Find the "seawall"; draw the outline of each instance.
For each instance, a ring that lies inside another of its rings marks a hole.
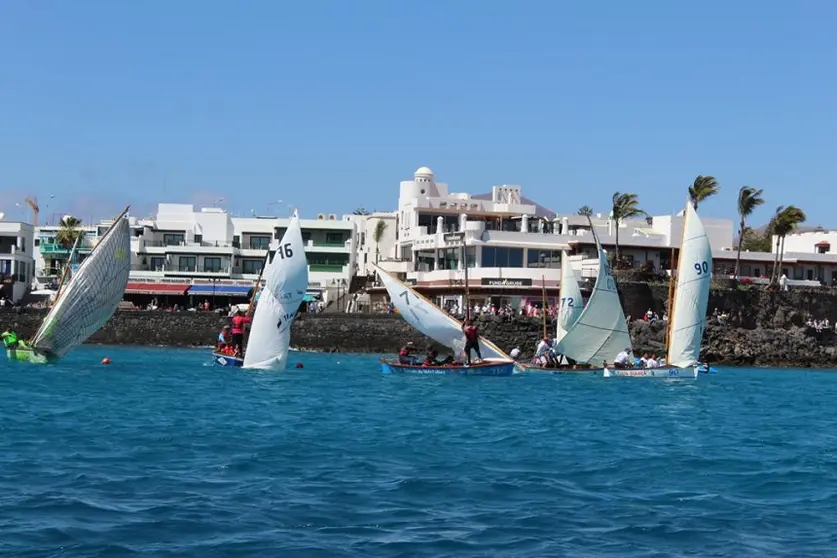
[[[721,364],[811,366],[837,367],[837,338],[833,330],[818,332],[804,326],[807,317],[837,323],[837,294],[830,291],[804,291],[770,292],[759,289],[712,291],[709,309],[729,313],[728,325],[720,325],[710,320],[703,343],[702,356],[706,361]],[[379,314],[303,314],[296,319],[292,329],[292,343],[295,347],[346,352],[391,353],[408,341],[414,341],[420,348],[431,342],[408,325],[397,315]],[[105,326],[90,339],[91,343],[122,345],[192,347],[212,345],[220,328],[229,321],[220,314],[205,312],[118,311]],[[544,328],[539,319],[516,318],[506,321],[493,317],[482,317],[481,332],[506,351],[518,345],[525,355],[530,355]],[[665,284],[630,283],[621,282],[620,290],[627,314],[638,317],[650,308],[662,315],[665,310],[667,288]],[[663,350],[665,336],[664,324],[633,321],[630,328],[636,352]],[[26,308],[19,312],[8,309],[0,310],[0,328],[13,327],[27,337],[33,335],[45,314],[44,310]],[[554,333],[554,323],[547,329]]]

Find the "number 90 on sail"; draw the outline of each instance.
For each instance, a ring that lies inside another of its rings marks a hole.
[[[695,263],[693,267],[696,270],[698,277],[709,274],[709,267],[707,261],[702,261],[704,262],[699,262]]]

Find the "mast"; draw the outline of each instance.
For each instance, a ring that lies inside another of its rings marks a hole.
[[[464,296],[465,304],[465,319],[466,321],[470,319],[470,306],[469,291],[468,268],[467,256],[466,241],[463,231],[462,255],[463,254],[462,260],[464,265],[464,274],[465,292]]]
[[[665,358],[667,363],[669,362],[669,351],[672,334],[672,327],[675,308],[676,282],[674,271],[674,267],[672,266],[669,288],[668,311],[668,321],[666,325],[666,342],[665,346],[666,354]],[[682,248],[684,241],[686,213],[684,210],[681,226],[681,234],[680,251],[678,255],[677,268],[678,275],[681,268],[681,263],[683,251]],[[672,247],[672,264],[674,263],[674,247]],[[688,199],[686,203],[692,203]]]
[[[548,338],[547,317],[547,306],[546,289],[545,278],[542,274],[542,298],[543,302],[542,306],[543,326],[543,332],[544,338]]]
[[[261,281],[265,270],[270,260],[270,247],[268,247],[265,258],[257,279],[256,279],[245,316],[246,318],[250,318],[253,313],[257,294],[259,293]],[[245,352],[249,335],[249,329],[245,320],[244,326],[244,335],[242,349],[242,354]]]
[[[53,306],[58,300],[61,292],[65,284],[71,268],[72,266],[72,262],[80,240],[84,235],[82,230],[81,233],[75,240],[69,253],[68,258],[63,270],[55,296],[53,299]]]

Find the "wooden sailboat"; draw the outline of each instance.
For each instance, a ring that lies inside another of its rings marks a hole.
[[[40,363],[54,362],[83,343],[106,323],[116,310],[125,293],[131,267],[130,232],[126,207],[116,218],[89,255],[75,272],[71,271],[74,247],[64,271],[60,285],[51,308],[31,342],[7,348],[7,357],[12,360]]]
[[[461,323],[411,288],[376,265],[375,267],[386,289],[393,304],[402,318],[415,329],[442,345],[451,349],[457,355],[463,354],[465,342]],[[472,365],[454,364],[439,366],[423,366],[419,364],[402,364],[397,360],[381,359],[382,371],[386,373],[397,373],[449,375],[510,376],[514,371],[514,361],[500,349],[487,339],[480,337],[479,344],[483,361]],[[465,306],[469,307],[469,300],[467,284],[467,262],[463,259],[466,271],[466,287]],[[466,319],[470,318],[470,310],[466,309]]]
[[[670,295],[668,326],[666,341],[666,360],[663,366],[651,369],[633,370],[606,369],[604,376],[630,376],[668,378],[696,378],[699,373],[711,372],[709,368],[699,362],[701,340],[704,332],[712,272],[712,258],[711,247],[705,230],[691,202],[687,201],[683,217],[681,247],[677,267],[677,276],[670,279],[673,291]]]
[[[279,372],[284,370],[287,362],[292,324],[305,295],[308,285],[308,266],[298,217],[295,213],[276,249],[272,261],[268,254],[253,291],[246,317],[253,317],[245,343],[244,356],[234,357],[216,352],[212,353],[214,362],[220,365]],[[262,276],[265,280],[264,288],[260,289]]]

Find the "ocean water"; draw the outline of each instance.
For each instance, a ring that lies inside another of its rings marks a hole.
[[[295,353],[292,359],[305,365],[282,374],[264,374],[207,366],[208,351],[84,347],[56,367],[4,363],[0,377],[0,555],[27,557],[159,556],[228,557],[488,557],[825,556],[837,553],[837,374],[823,371],[726,369],[693,382],[540,375],[497,378],[383,376],[375,357]],[[107,367],[98,363],[105,354],[114,362]]]

